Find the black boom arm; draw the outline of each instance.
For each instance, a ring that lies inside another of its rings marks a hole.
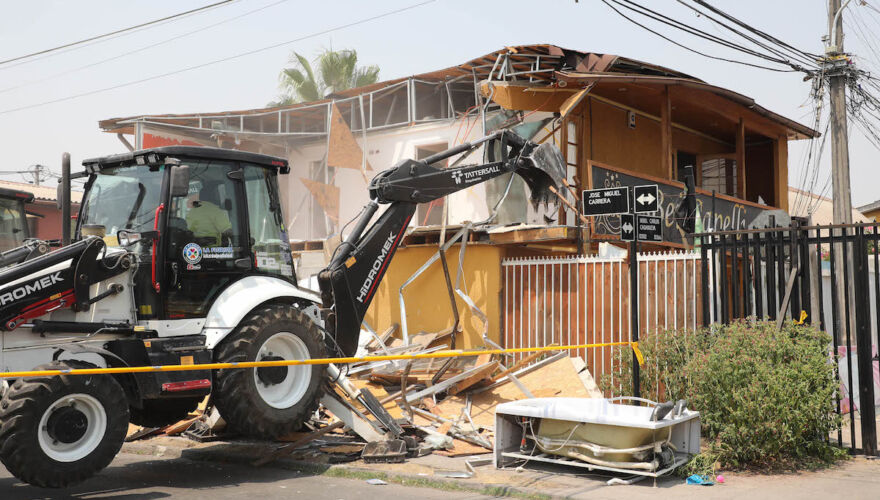
[[[523,139],[508,131],[499,131],[484,138],[449,149],[420,161],[406,160],[376,176],[369,185],[371,199],[351,233],[337,249],[328,267],[321,271],[319,278],[327,328],[339,350],[343,355],[352,355],[355,351],[363,317],[419,203],[426,203],[512,171],[522,176],[531,189],[533,202],[549,200],[549,186],[558,186],[564,173],[564,164],[557,148],[547,144],[539,146]],[[491,149],[500,144],[500,158],[494,162],[442,169],[431,165],[460,153],[471,153],[487,141]],[[380,204],[389,204],[387,210],[367,229]]]

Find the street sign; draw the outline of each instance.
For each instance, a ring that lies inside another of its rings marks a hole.
[[[636,230],[638,241],[658,242],[662,242],[662,219],[659,217],[639,215],[637,218],[637,226]]]
[[[634,220],[635,216],[631,214],[621,214],[620,217],[621,224],[620,235],[620,239],[623,241],[634,241],[635,233],[635,222]]]
[[[583,215],[588,216],[612,215],[626,213],[630,211],[629,201],[630,199],[630,187],[624,186],[622,187],[607,188],[588,190],[583,190],[582,197]]]
[[[648,213],[658,211],[659,198],[658,195],[658,186],[655,184],[651,185],[634,186],[634,213]]]

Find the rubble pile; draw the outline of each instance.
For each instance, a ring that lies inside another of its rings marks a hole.
[[[536,397],[603,397],[583,360],[562,351],[548,351],[523,356],[516,360],[510,355],[484,355],[411,360],[373,361],[339,367],[340,376],[322,399],[312,419],[299,431],[279,439],[279,446],[255,463],[264,464],[283,457],[320,463],[337,463],[362,459],[366,462],[401,462],[408,458],[434,453],[446,456],[464,456],[491,453],[494,442],[494,408],[501,403]],[[236,438],[235,430],[227,427],[221,416],[207,399],[185,419],[162,428],[131,427],[127,441],[158,435],[181,435],[200,442]],[[362,347],[364,355],[417,354],[448,349],[450,333],[421,333],[410,336],[408,343],[393,337],[397,324],[375,336]]]

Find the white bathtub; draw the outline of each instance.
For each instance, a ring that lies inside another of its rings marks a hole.
[[[606,399],[584,398],[535,398],[501,404],[496,407],[496,438],[494,459],[496,467],[502,467],[516,461],[529,460],[561,463],[594,469],[612,470],[655,476],[660,475],[685,462],[691,454],[699,453],[700,425],[698,412],[686,410],[676,415],[670,414],[659,420],[652,420],[653,408],[615,402]],[[526,438],[538,444],[535,449],[525,454],[520,448],[525,428]],[[658,457],[662,449],[666,457]]]

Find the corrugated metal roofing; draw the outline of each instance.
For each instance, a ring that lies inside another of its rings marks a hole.
[[[54,181],[48,185],[44,185],[38,186],[28,183],[0,180],[0,187],[28,192],[33,194],[36,200],[47,201],[57,201],[57,196]],[[81,201],[83,193],[80,191],[71,191],[71,199],[75,204]]]

